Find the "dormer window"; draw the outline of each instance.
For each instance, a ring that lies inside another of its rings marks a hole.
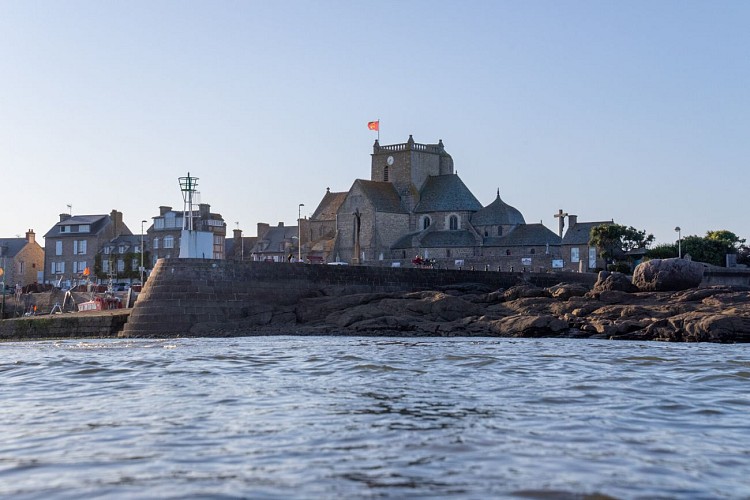
[[[71,232],[71,230],[70,226],[60,226],[60,233],[67,233]]]

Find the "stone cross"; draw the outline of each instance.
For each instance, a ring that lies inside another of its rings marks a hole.
[[[553,215],[555,216],[554,217],[559,219],[559,236],[562,238],[565,225],[564,218],[568,216],[568,213],[563,212],[563,210],[559,209],[558,213]]]

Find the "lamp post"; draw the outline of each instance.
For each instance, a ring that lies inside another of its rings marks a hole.
[[[301,262],[301,207],[306,206],[302,203],[301,202],[298,206],[298,262]]]
[[[147,221],[142,219],[141,226],[141,253],[140,276],[141,286],[145,285],[144,284],[144,250],[145,252],[144,243],[144,225]]]
[[[675,226],[675,230],[678,234],[678,258],[682,259],[681,250],[681,229],[678,225],[676,228]]]

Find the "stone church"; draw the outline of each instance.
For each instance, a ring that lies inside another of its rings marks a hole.
[[[562,260],[562,237],[540,223],[527,224],[520,211],[504,202],[498,189],[496,199],[486,206],[482,205],[454,171],[454,161],[440,140],[437,144],[418,144],[410,137],[405,144],[381,145],[375,140],[371,157],[370,180],[356,179],[348,191],[336,193],[328,190],[310,219],[300,221],[303,237],[303,254],[312,262],[344,262],[354,264],[410,265],[415,258],[435,260],[438,265],[452,267],[459,266],[506,270],[543,270],[559,267]]]

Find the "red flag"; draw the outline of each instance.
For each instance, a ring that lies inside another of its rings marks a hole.
[[[372,121],[367,124],[369,130],[379,131],[379,120],[375,121]]]

